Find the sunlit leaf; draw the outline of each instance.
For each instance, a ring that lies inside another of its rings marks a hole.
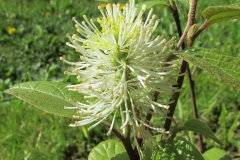
[[[129,160],[129,158],[124,147],[122,143],[116,140],[108,140],[100,143],[92,149],[89,155],[88,160]]]
[[[187,121],[186,121],[183,127],[184,130],[192,131],[198,133],[199,133],[205,136],[210,138],[216,142],[220,144],[222,144],[222,142],[218,139],[217,138],[214,134],[212,130],[202,121],[198,119],[191,119]]]
[[[173,139],[163,140],[160,142],[162,148],[155,151],[155,154],[154,154],[152,159],[155,160],[204,160],[201,154],[195,146],[184,138],[182,137],[177,137]]]
[[[228,155],[227,155],[226,151],[223,150],[218,148],[212,148],[208,150],[207,150],[203,155],[205,159],[206,160],[232,160],[232,158]]]
[[[196,48],[191,48],[189,49],[184,51],[180,51],[174,54],[181,58],[201,68],[206,71],[212,76],[217,78],[231,85],[240,89],[240,58],[231,56],[228,55],[223,53],[216,49]]]
[[[46,112],[60,116],[62,116],[72,118],[73,114],[76,114],[76,110],[74,110],[64,109],[64,106],[75,106],[77,101],[84,101],[83,95],[77,92],[69,91],[66,88],[66,84],[58,82],[36,81],[32,81],[14,85],[13,87],[9,89],[4,91],[4,93],[10,94]]]
[[[203,10],[202,14],[207,20],[208,25],[218,22],[226,20],[235,19],[239,19],[240,17],[240,6],[236,4],[237,5],[223,6],[211,6]]]

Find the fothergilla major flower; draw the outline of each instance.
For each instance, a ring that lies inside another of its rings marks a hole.
[[[148,113],[155,115],[166,116],[170,102],[169,101],[161,102],[161,95],[169,94],[170,95],[177,90],[173,86],[176,82],[177,71],[176,73],[177,61],[167,61],[169,47],[173,44],[174,38],[167,41],[165,36],[156,36],[153,34],[159,23],[155,15],[152,15],[153,9],[150,10],[144,22],[142,16],[146,9],[146,5],[142,5],[141,11],[137,11],[134,0],[130,0],[121,10],[119,4],[110,4],[106,5],[106,9],[99,7],[102,16],[95,21],[93,19],[89,19],[84,15],[84,21],[80,23],[75,17],[73,20],[76,24],[76,28],[79,34],[67,35],[71,42],[66,44],[75,49],[80,55],[80,62],[70,62],[61,57],[64,62],[76,66],[72,71],[66,74],[78,76],[79,84],[69,85],[66,87],[71,91],[76,91],[85,95],[86,103],[80,102],[76,102],[76,106],[67,106],[66,109],[77,109],[77,113],[73,117],[77,119],[76,123],[69,126],[81,126],[91,124],[90,129],[107,120],[111,120],[108,135],[112,131],[116,119],[121,119],[121,125],[118,129],[124,134],[125,127],[129,125],[132,129],[135,141],[138,133],[147,138],[148,133],[141,127],[144,126],[162,133],[166,132],[161,128],[155,128],[150,124],[145,122],[145,118]],[[152,100],[153,94],[156,90],[160,95],[158,102]]]

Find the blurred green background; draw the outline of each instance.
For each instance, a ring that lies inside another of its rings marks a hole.
[[[98,5],[104,4],[114,1],[76,0],[0,0],[0,110],[0,160],[23,159],[55,159],[59,160],[64,159],[86,159],[89,152],[94,146],[103,140],[110,138],[106,136],[107,128],[101,125],[88,132],[85,127],[71,128],[67,126],[74,120],[59,117],[45,113],[21,101],[2,92],[17,83],[28,81],[38,80],[59,81],[71,83],[76,82],[75,77],[68,77],[62,73],[70,68],[59,60],[60,56],[65,55],[68,60],[75,61],[79,61],[79,56],[70,48],[65,45],[68,40],[66,37],[67,32],[71,34],[76,33],[74,24],[70,18],[75,17],[81,22],[83,14],[95,19],[101,15],[97,8]],[[240,152],[240,126],[239,122],[240,116],[240,91],[221,82],[211,77],[203,71],[198,68],[194,77],[196,88],[196,94],[197,102],[200,118],[206,122],[216,134],[217,137],[223,141],[224,146],[218,146],[212,141],[208,139],[204,139],[207,149],[216,146],[228,151],[233,156]],[[212,48],[216,48],[231,55],[240,57],[240,21],[236,20],[231,20],[214,25],[204,31],[195,42],[194,46]],[[175,25],[171,13],[167,8],[160,6],[155,6],[154,12],[161,21],[157,30],[157,34],[165,34],[169,39],[173,36],[177,36]],[[181,95],[175,115],[177,121],[181,123],[193,117],[188,89],[186,81],[184,85],[185,89]],[[199,1],[197,20],[199,26],[205,21],[201,16],[201,11],[208,6],[213,5],[225,5],[238,2],[239,1],[212,0],[214,1]],[[182,28],[185,27],[187,15],[187,1],[182,0],[177,3],[180,10]],[[189,136],[192,141],[195,141],[194,134],[190,133]],[[127,1],[122,0],[117,2],[127,3]],[[140,0],[136,2],[144,2]]]

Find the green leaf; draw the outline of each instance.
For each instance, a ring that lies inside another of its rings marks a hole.
[[[179,14],[180,15],[186,20],[188,20],[189,10],[192,2],[189,0],[170,0],[170,4],[172,4],[172,6],[176,6],[177,10]],[[203,18],[201,14],[202,10],[201,4],[199,2],[195,12],[195,23],[196,23],[202,19]]]
[[[46,112],[60,116],[72,118],[73,115],[76,114],[76,110],[74,110],[64,109],[64,106],[76,106],[75,102],[78,101],[84,101],[83,95],[77,92],[69,91],[66,88],[66,84],[58,82],[36,81],[32,81],[14,85],[13,87],[9,89],[4,91],[4,93],[10,94]]]
[[[203,155],[205,159],[206,160],[232,160],[232,158],[228,155],[227,154],[224,150],[217,148],[212,148],[208,150],[203,154]]]
[[[144,150],[143,151],[143,160],[151,160],[153,150],[152,152],[152,149],[149,147]]]
[[[196,48],[191,48],[184,51],[180,51],[174,54],[183,59],[203,69],[208,72],[211,76],[215,77],[231,85],[240,89],[240,58],[227,55],[223,53],[216,49]]]
[[[237,115],[235,119],[234,117],[234,121],[231,125],[230,129],[228,129],[227,134],[227,139],[230,143],[231,140],[233,140],[234,136],[234,130],[236,130],[239,125],[240,117],[240,112],[238,112],[238,115]]]
[[[232,5],[228,6],[211,6],[203,10],[202,14],[207,20],[208,25],[210,25],[214,23],[226,20],[235,19],[239,19],[240,17],[240,9],[239,5]]]
[[[155,151],[155,153],[153,156],[153,160],[204,160],[202,155],[195,146],[185,139],[186,138],[181,137],[177,137],[174,139],[163,140],[159,143],[161,143],[161,147],[164,149],[160,149],[157,151]]]
[[[219,139],[218,140],[210,128],[202,121],[198,119],[191,119],[187,121],[186,121],[183,127],[183,130],[193,131],[194,132],[199,133],[210,138],[219,144],[223,144],[222,143]]]
[[[188,19],[189,5],[189,0],[173,0],[173,1],[175,4],[179,13],[179,15],[183,16],[183,18],[187,20]]]
[[[92,149],[92,150],[89,155],[88,160],[129,160],[129,158],[124,147],[122,143],[116,140],[108,140],[100,143]]]
[[[154,6],[160,5],[167,6],[168,4],[167,3],[163,1],[156,0],[154,1],[147,1],[139,3],[136,4],[137,12],[139,13],[142,8],[142,5],[145,4],[146,4],[146,9],[149,9],[153,7]]]

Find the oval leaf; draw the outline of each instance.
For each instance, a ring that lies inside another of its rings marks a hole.
[[[199,133],[210,138],[219,144],[222,144],[222,142],[218,139],[217,138],[209,127],[202,121],[198,119],[191,119],[187,121],[186,121],[183,127],[183,130],[193,131],[194,132]]]
[[[216,49],[196,48],[192,48],[181,52],[181,51],[174,53],[174,54],[183,59],[203,69],[208,72],[211,76],[218,78],[223,81],[231,85],[240,89],[240,58],[236,57],[233,57],[225,54]]]
[[[164,149],[161,149],[155,152],[152,159],[155,160],[204,160],[203,156],[202,155],[195,146],[185,139],[186,138],[181,137],[177,137],[174,139],[163,140],[159,143],[161,143],[161,147]]]
[[[207,20],[208,25],[210,25],[214,23],[226,20],[233,19],[239,19],[240,17],[240,9],[239,5],[233,5],[229,6],[211,6],[203,10],[202,14]]]
[[[32,81],[34,82],[27,82],[19,84],[14,85],[13,87],[9,89],[4,91],[4,93],[10,94],[46,112],[60,116],[72,118],[73,115],[76,114],[76,110],[74,110],[64,109],[64,106],[74,106],[76,105],[75,101],[84,101],[83,95],[77,92],[69,91],[66,88],[66,84],[58,82],[36,81]]]
[[[226,153],[227,152],[223,150],[218,148],[212,148],[208,150],[203,154],[203,155],[205,159],[206,160],[232,160],[232,158]]]
[[[108,140],[100,143],[92,149],[92,150],[89,155],[88,160],[129,160],[129,158],[124,147],[122,143],[116,140]]]

